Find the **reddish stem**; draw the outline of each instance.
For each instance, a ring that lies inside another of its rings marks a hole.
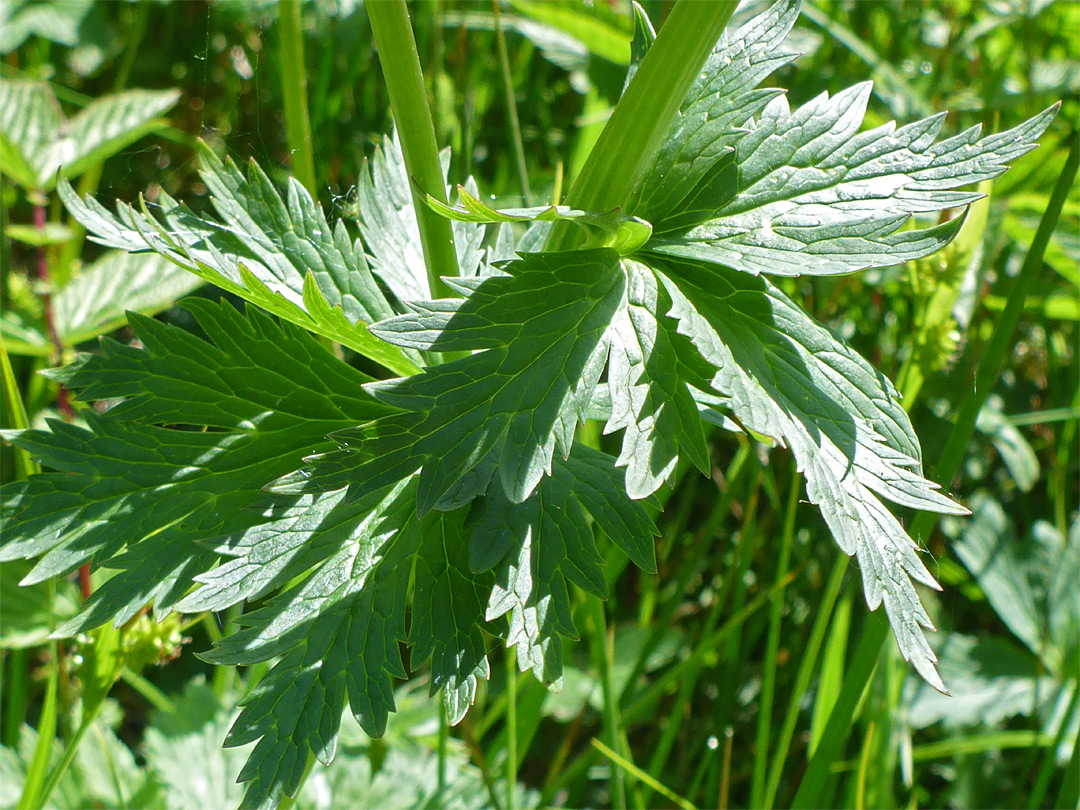
[[[89,598],[92,592],[92,586],[90,576],[90,563],[85,563],[79,568],[78,575],[78,579],[80,588],[84,601]]]

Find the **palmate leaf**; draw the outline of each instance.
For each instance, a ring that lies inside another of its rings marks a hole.
[[[55,292],[52,297],[53,315],[58,336],[65,345],[72,346],[122,326],[126,320],[126,310],[148,315],[157,314],[203,284],[202,280],[155,254],[141,255],[110,251],[87,267],[72,281]]]
[[[940,588],[918,556],[915,544],[881,502],[881,498],[914,508],[957,514],[967,513],[921,476],[918,445],[894,389],[863,360],[806,315],[769,282],[719,267],[714,275],[695,265],[672,266],[672,279],[660,276],[675,302],[672,314],[703,356],[719,369],[712,386],[728,397],[730,410],[746,427],[788,444],[806,478],[808,498],[817,504],[842,550],[860,561],[867,604],[872,610],[884,603],[903,655],[935,687],[945,690],[933,666],[936,659],[920,628],[933,628],[910,580]],[[705,275],[709,292],[695,284]]]
[[[700,223],[686,230],[659,234],[646,249],[652,253],[732,267],[754,274],[813,275],[843,274],[924,257],[942,248],[956,235],[964,219],[959,217],[931,226],[902,229],[914,214],[929,214],[969,205],[982,195],[952,190],[998,177],[1011,161],[1031,150],[1056,113],[1057,104],[1014,129],[978,140],[979,127],[935,143],[946,115],[942,114],[896,129],[894,123],[859,133],[872,86],[867,82],[830,97],[825,93],[792,113],[781,96],[769,103],[751,131],[737,141],[732,165],[727,154],[715,164],[721,175],[715,196],[724,203],[706,217],[698,213]]]
[[[896,263],[947,242],[960,221],[902,231],[909,216],[962,207],[975,198],[961,187],[1001,173],[1006,162],[1030,149],[1053,111],[1004,134],[981,139],[971,132],[935,143],[942,120],[859,133],[868,90],[860,86],[790,111],[778,90],[756,86],[791,57],[780,45],[798,15],[798,3],[783,0],[720,42],[666,137],[654,168],[623,211],[495,210],[470,185],[443,214],[466,221],[454,228],[464,277],[446,281],[458,297],[430,302],[408,180],[393,138],[375,155],[357,198],[362,243],[324,215],[297,183],[282,196],[256,167],[246,175],[202,149],[217,218],[198,216],[165,196],[158,217],[126,207],[116,216],[60,185],[67,206],[102,244],[134,252],[153,251],[284,319],[201,302],[190,305],[213,343],[133,315],[142,349],[105,342],[103,353],[58,373],[83,399],[121,400],[81,428],[65,425],[11,436],[54,470],[5,490],[3,558],[41,556],[31,582],[93,560],[116,571],[66,631],[128,616],[150,601],[159,612],[215,610],[255,599],[262,602],[208,658],[234,664],[273,663],[230,732],[230,743],[256,743],[246,770],[245,807],[269,807],[298,784],[309,754],[331,758],[345,701],[368,733],[380,734],[393,707],[393,679],[407,676],[399,645],[409,645],[411,668],[427,667],[452,720],[460,719],[488,671],[485,631],[518,648],[520,665],[550,682],[560,678],[562,636],[573,637],[570,588],[604,594],[595,533],[598,529],[642,568],[652,569],[654,530],[643,502],[685,461],[710,471],[705,423],[748,430],[789,447],[838,544],[859,560],[869,607],[885,605],[903,654],[934,687],[944,688],[922,631],[930,624],[912,581],[936,587],[912,540],[884,503],[956,514],[965,512],[922,477],[920,447],[892,384],[772,285],[766,274],[835,273]],[[602,246],[543,253],[545,218],[587,222]],[[304,329],[353,349],[402,377],[373,381],[324,350]],[[601,419],[621,443],[617,459],[575,444],[576,428],[586,418]],[[482,222],[504,222],[495,246],[481,251]],[[513,253],[508,225],[532,222]],[[650,39],[643,21],[631,55],[639,60]],[[631,240],[617,237],[626,222],[642,225]]]
[[[202,280],[159,256],[152,254],[135,255],[119,251],[110,251],[83,269],[73,280],[51,293],[52,314],[57,337],[63,346],[72,347],[120,327],[126,322],[126,310],[153,315],[173,305],[176,300],[202,286]],[[48,336],[48,329],[42,317],[20,312],[14,308],[6,311],[0,322],[0,332],[10,353],[50,356],[54,350]]]
[[[944,247],[960,228],[961,218],[930,226],[902,229],[912,216],[963,207],[980,198],[979,193],[954,190],[1002,175],[1009,163],[1031,150],[1056,113],[1057,104],[1015,128],[980,140],[978,127],[935,143],[945,121],[945,113],[898,128],[891,123],[860,133],[872,85],[866,82],[832,96],[823,94],[792,113],[780,89],[754,89],[770,73],[795,57],[779,48],[798,15],[800,0],[782,0],[729,36],[725,34],[684,101],[652,169],[638,189],[628,211],[651,222],[656,233],[645,252],[731,267],[754,274],[842,274],[923,257]]]
[[[400,301],[424,300],[431,295],[415,211],[412,202],[412,185],[409,180],[400,143],[395,130],[375,151],[370,161],[365,160],[357,187],[358,222],[369,252],[373,270]],[[470,277],[479,274],[483,255],[481,245],[485,233],[482,224],[458,221],[452,225],[460,275]],[[450,153],[448,149],[441,153],[443,175],[449,168]],[[463,187],[466,193],[476,194],[475,182],[470,178]]]

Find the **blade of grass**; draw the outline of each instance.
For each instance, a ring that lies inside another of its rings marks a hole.
[[[517,672],[516,649],[511,647],[505,650],[505,662],[507,682],[507,705],[506,720],[508,737],[506,770],[507,792],[507,798],[506,805],[508,810],[516,810],[516,781],[518,764],[517,741]]]
[[[294,175],[313,197],[317,197],[307,92],[307,74],[304,57],[302,24],[300,0],[279,0],[279,17],[282,90],[287,133],[290,150],[290,163]]]
[[[48,778],[33,804],[27,805],[28,810],[42,810],[47,804],[49,798],[72,762],[84,736],[93,724],[96,712],[90,715],[84,714],[76,731],[66,744],[60,759],[56,766],[50,770]],[[22,806],[20,802],[20,810],[22,810]]]
[[[834,707],[843,681],[845,661],[849,637],[850,619],[853,599],[849,590],[840,600],[834,612],[828,639],[826,643],[814,702],[808,746],[808,756],[812,757],[824,732],[825,727]]]
[[[829,626],[833,609],[842,586],[849,558],[841,553],[837,557],[820,599],[818,610],[808,641],[805,645],[786,714],[773,756],[763,807],[770,809],[773,805],[798,719],[800,707],[809,685],[826,632]]]
[[[440,701],[439,706],[439,723],[437,747],[437,794],[442,795],[446,785],[447,744],[449,730],[445,704]]]
[[[784,591],[780,589],[774,593],[771,608],[761,695],[759,699],[759,713],[755,744],[755,753],[750,806],[761,807],[764,796],[766,773],[769,752],[773,702],[776,682],[777,660],[780,642],[780,629],[784,604]],[[777,568],[777,581],[786,575],[789,565],[795,527],[795,518],[803,481],[801,475],[794,473],[792,479],[782,532],[780,558]]]
[[[4,704],[2,744],[10,748],[15,748],[18,741],[19,731],[24,718],[28,699],[28,658],[27,649],[19,649],[5,650],[2,665],[5,669],[6,676],[0,689],[0,693],[5,696]]]
[[[793,808],[812,808],[821,806],[821,795],[830,774],[830,768],[845,744],[852,726],[854,716],[875,668],[884,643],[889,633],[889,625],[883,611],[876,611],[868,615],[842,687],[818,747],[811,759],[792,803]]]
[[[603,726],[613,749],[622,748],[621,734],[622,724],[612,675],[613,653],[613,639],[608,631],[604,605],[598,597],[590,594],[586,597],[588,608],[586,630],[589,636],[593,653],[594,663],[599,672],[603,699]],[[616,808],[624,808],[628,806],[626,800],[626,780],[624,771],[614,767],[611,771],[610,785],[612,806]]]
[[[1069,810],[1080,807],[1080,740],[1074,744],[1071,759],[1065,771],[1065,776],[1054,806],[1056,810]]]
[[[644,672],[647,661],[668,628],[692,577],[699,572],[701,560],[705,552],[703,546],[713,540],[732,504],[736,485],[748,469],[747,464],[752,447],[748,441],[742,443],[727,469],[725,479],[727,487],[713,504],[708,515],[695,535],[677,575],[671,598],[666,601],[659,617],[652,621],[652,630],[636,661],[620,697],[620,703],[626,703],[635,684]]]
[[[1028,810],[1032,810],[1044,806],[1044,800],[1052,777],[1057,768],[1057,753],[1065,738],[1072,723],[1072,719],[1080,704],[1080,685],[1074,684],[1069,704],[1065,712],[1062,716],[1061,722],[1052,744],[1044,754],[1044,759],[1029,796]]]
[[[855,810],[863,810],[866,806],[866,788],[868,768],[874,734],[874,721],[869,721],[860,759],[857,781],[855,799]]]
[[[3,401],[11,429],[26,430],[29,424],[22,397],[2,336],[0,336],[0,379],[3,385]],[[15,447],[14,452],[16,480],[26,480],[30,475],[40,471],[40,467],[26,450]]]
[[[726,622],[710,636],[702,641],[691,655],[667,671],[639,695],[633,701],[623,712],[624,723],[635,720],[652,702],[665,692],[690,669],[700,665],[703,659],[708,655],[722,642],[742,626],[744,622],[768,602],[774,590],[785,587],[799,575],[801,568],[791,572],[768,589],[762,592]]]
[[[927,761],[952,758],[960,755],[1036,747],[1050,749],[1054,743],[1054,737],[1030,730],[1012,730],[976,735],[967,735],[919,745],[912,748],[912,761]],[[829,769],[831,773],[840,773],[854,770],[861,766],[862,757],[857,759],[841,760],[832,763]]]
[[[684,810],[696,810],[696,806],[676,793],[623,757],[595,738],[590,741],[592,746],[611,761],[617,767],[639,780],[651,789]]]
[[[732,633],[737,631],[745,621],[767,603],[774,589],[778,587],[785,587],[799,575],[801,568],[789,573],[784,579],[758,595],[709,637],[701,642],[691,655],[668,670],[622,709],[621,718],[625,728],[640,717],[688,671],[700,665],[703,659],[707,656]],[[585,752],[555,780],[545,788],[540,801],[541,806],[551,805],[555,795],[586,769],[591,761],[591,752]]]
[[[761,474],[759,468],[754,486],[750,504],[745,513],[743,522],[739,530],[739,563],[730,568],[713,600],[702,631],[702,638],[707,640],[715,628],[735,583],[742,581],[758,537],[755,522],[759,486]],[[678,694],[668,713],[667,722],[655,747],[649,763],[649,773],[658,778],[662,771],[670,771],[668,760],[677,736],[683,728],[682,718],[686,716],[705,663],[703,656],[697,666],[688,669],[680,680]],[[728,660],[727,656],[721,656],[724,660]]]
[[[492,0],[492,5],[497,48],[506,99],[507,113],[511,131],[516,163],[525,206],[531,206],[532,195],[528,175],[516,105],[513,83],[499,6],[499,0]]]
[[[38,740],[26,776],[23,789],[17,804],[17,810],[33,810],[43,805],[47,794],[43,795],[43,790],[49,770],[49,762],[56,737],[58,710],[58,687],[60,668],[59,643],[54,641],[49,645],[51,656],[48,679],[38,727]],[[50,606],[52,602],[52,584],[50,580]]]

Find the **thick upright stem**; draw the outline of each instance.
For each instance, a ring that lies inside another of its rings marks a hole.
[[[405,0],[380,0],[365,5],[371,25],[408,174],[417,181],[422,189],[438,201],[446,204],[445,182],[421,67]],[[413,198],[427,270],[430,291],[434,297],[447,297],[451,294],[440,278],[458,276],[459,270],[451,223],[427,207],[413,189]]]
[[[605,211],[625,205],[632,191],[653,161],[662,141],[682,102],[735,10],[738,0],[678,0],[623,96],[618,103],[566,198],[566,204],[583,210]],[[567,249],[571,244],[575,230],[567,223],[557,223],[548,241],[549,250]]]
[[[280,46],[283,96],[288,137],[291,155],[290,162],[294,175],[314,198],[316,194],[316,188],[307,92],[300,5],[300,0],[279,0]]]

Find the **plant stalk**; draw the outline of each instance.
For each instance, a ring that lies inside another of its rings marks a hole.
[[[507,647],[505,660],[508,698],[506,716],[508,747],[507,745],[506,784],[507,793],[506,802],[507,810],[516,810],[516,782],[518,762],[517,741],[517,672],[516,649],[512,647]]]
[[[445,181],[421,67],[405,0],[380,0],[365,4],[379,56],[407,172],[423,190],[439,202],[447,204]],[[441,280],[443,276],[454,277],[459,274],[456,250],[450,221],[427,207],[414,188],[412,194],[425,260],[430,291],[434,298],[450,297],[450,291]]]
[[[306,70],[304,58],[300,0],[279,0],[280,51],[281,57],[283,97],[292,171],[296,178],[315,199],[317,192],[316,187],[309,112],[308,108]]]
[[[633,190],[650,166],[681,104],[738,5],[737,0],[713,0],[709,2],[678,0],[646,55],[632,81],[619,101],[566,198],[566,205],[584,210],[601,212],[624,206]],[[572,247],[576,233],[571,223],[561,222],[555,225],[547,243],[547,250],[564,250]]]

